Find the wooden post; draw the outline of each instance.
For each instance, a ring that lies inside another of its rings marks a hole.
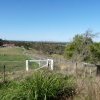
[[[95,65],[97,66],[97,70],[96,75],[99,76],[100,76],[100,65]]]
[[[5,72],[5,64],[4,67],[4,78],[3,82],[5,83],[6,82],[5,77],[6,77]]]
[[[75,71],[76,69],[76,76],[77,74],[77,61],[76,63],[75,67],[76,65]]]

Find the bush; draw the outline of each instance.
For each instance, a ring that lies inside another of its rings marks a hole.
[[[75,86],[73,78],[69,76],[65,76],[61,74],[53,73],[45,71],[41,71],[34,73],[31,77],[27,77],[27,78],[19,82],[14,82],[14,81],[8,84],[3,86],[3,88],[0,88],[1,89],[0,92],[0,100],[56,100],[58,96],[59,92],[61,95],[59,96],[64,96],[69,97],[74,95],[75,93]]]

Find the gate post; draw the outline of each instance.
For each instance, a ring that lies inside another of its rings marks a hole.
[[[51,58],[51,70],[53,70],[53,60]]]
[[[4,64],[4,78],[3,82],[5,83],[6,82],[5,79],[5,68],[6,68]]]
[[[95,65],[97,66],[97,70],[96,75],[99,76],[100,76],[100,65]]]
[[[50,68],[52,71],[53,69],[53,65],[54,67],[53,63],[53,59],[47,59],[47,64],[49,69]]]
[[[28,65],[28,60],[26,60],[26,71],[28,71],[29,70]]]

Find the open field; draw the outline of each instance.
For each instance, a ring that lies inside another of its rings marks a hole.
[[[11,48],[0,48],[0,99],[3,100],[21,100],[19,99],[26,100],[40,100],[40,98],[42,98],[41,100],[100,100],[100,81],[99,77],[96,77],[94,73],[92,73],[90,76],[90,71],[88,67],[87,68],[86,67],[87,71],[83,68],[81,66],[76,68],[78,69],[76,70],[74,70],[75,64],[70,64],[73,65],[69,68],[65,67],[71,65],[65,61],[62,55],[51,55],[50,57],[54,58],[57,64],[58,65],[54,67],[58,67],[54,71],[50,71],[46,69],[37,71],[29,70],[29,72],[26,72],[25,69],[25,60],[27,59],[31,59],[31,57],[37,57],[37,59],[40,57],[46,57],[45,55],[39,54],[38,55],[38,51],[30,50],[26,50],[26,52],[23,48],[19,47],[15,47]],[[31,69],[38,68],[38,64],[33,62],[29,64],[30,68]],[[6,70],[5,77],[6,82],[3,83],[4,74],[3,71],[4,70],[3,68],[4,64],[6,66]],[[95,68],[92,68],[93,71],[92,72],[94,72]],[[65,65],[62,64],[65,63]],[[85,72],[85,76],[84,74]]]
[[[25,61],[25,60],[30,58],[28,57],[23,53],[23,49],[19,47],[3,47],[5,48],[0,48],[0,61]]]
[[[13,73],[8,77],[9,79],[12,78],[12,81],[8,81],[7,83],[0,83],[0,99],[3,100],[19,100],[19,98],[26,100],[29,98],[29,100],[40,100],[41,97],[41,100],[100,100],[100,78],[98,77],[92,76],[83,77],[77,74],[68,75],[67,73],[61,74],[61,72],[53,71],[52,72],[48,70],[44,69],[45,70],[40,70],[35,72],[31,71],[27,72],[27,73],[23,71],[24,72],[15,72],[18,74]]]
[[[0,50],[0,54],[9,55],[22,55],[23,53],[23,49],[19,47],[1,47]]]
[[[0,48],[0,80],[2,80],[4,71],[4,66],[5,64],[5,68],[6,78],[10,79],[8,78],[9,76],[14,77],[18,76],[15,74],[17,74],[16,71],[20,71],[19,72],[23,71],[23,73],[26,69],[26,60],[31,59],[28,55],[25,54],[25,50],[21,47],[3,47],[5,48]],[[38,64],[34,62],[30,64],[29,63],[29,67],[32,71],[32,69],[38,68]],[[15,73],[11,75],[13,76],[11,76],[10,72],[11,73]]]
[[[2,73],[4,64],[6,67],[6,71],[11,71],[24,70],[25,68],[24,69],[25,65],[25,60],[28,59],[29,59],[29,57],[25,55],[24,56],[23,49],[22,48],[16,47],[3,47],[5,48],[0,48],[0,70]]]

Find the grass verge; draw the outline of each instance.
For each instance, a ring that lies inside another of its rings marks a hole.
[[[69,76],[65,76],[61,74],[55,73],[48,71],[37,71],[39,72],[35,72],[32,76],[28,77],[23,80],[17,81],[13,81],[9,83],[4,84],[0,84],[0,100],[66,100],[66,98],[73,97],[75,94],[75,85],[73,77]]]

